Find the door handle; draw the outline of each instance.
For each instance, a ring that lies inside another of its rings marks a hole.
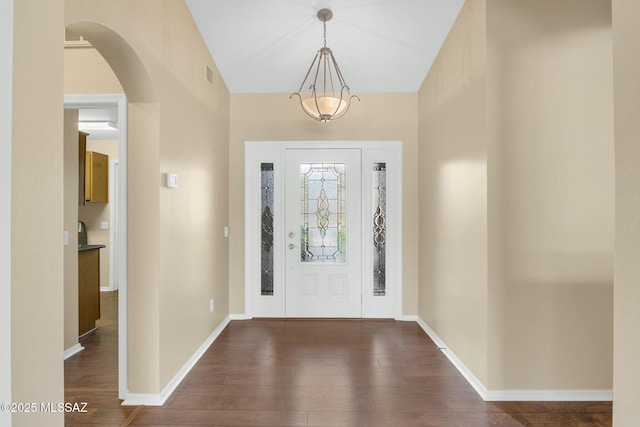
[[[293,249],[295,248],[295,245],[292,243],[291,242],[288,246],[288,248],[292,250]]]

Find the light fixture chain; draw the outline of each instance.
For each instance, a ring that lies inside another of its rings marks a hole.
[[[324,47],[328,46],[327,45],[326,40],[326,20],[323,20],[323,25],[324,31],[323,30]]]

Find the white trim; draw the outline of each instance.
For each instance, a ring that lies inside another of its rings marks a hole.
[[[265,316],[284,317],[284,298],[277,295],[265,297],[253,295],[260,276],[259,269],[260,259],[259,246],[255,244],[259,229],[260,195],[255,190],[260,184],[259,164],[266,162],[274,162],[276,187],[283,185],[284,174],[282,170],[284,165],[284,154],[286,149],[361,149],[363,162],[380,161],[388,162],[391,167],[392,178],[387,194],[394,191],[393,201],[388,203],[389,215],[396,218],[389,225],[389,235],[393,234],[390,244],[394,246],[393,255],[387,257],[389,283],[393,283],[394,291],[385,297],[364,298],[365,292],[363,287],[363,308],[362,317],[402,317],[403,292],[402,287],[402,190],[403,186],[402,159],[402,141],[245,141],[245,292],[245,312],[248,318]],[[274,247],[283,249],[282,232],[276,231],[283,228],[283,214],[278,215],[276,204],[274,227]],[[275,271],[276,287],[283,279],[284,259],[279,271]],[[368,205],[363,203],[363,216]],[[363,258],[363,270],[368,258]],[[276,188],[275,198],[281,197]],[[362,241],[366,241],[365,232]],[[363,281],[368,276],[363,274]],[[362,192],[364,198],[366,190]]]
[[[451,362],[472,387],[484,401],[487,390],[485,387],[453,352],[449,350],[445,344],[432,329],[428,326],[425,321],[418,316],[418,325],[423,329],[436,345]]]
[[[65,360],[84,350],[85,349],[80,343],[76,343],[75,345],[63,351],[63,359]]]
[[[483,398],[486,401],[613,401],[613,390],[488,390]]]
[[[148,406],[159,406],[163,405],[195,365],[202,356],[224,330],[231,320],[231,316],[227,316],[183,366],[167,385],[160,394],[127,394],[121,405],[126,406],[144,405]]]
[[[230,314],[229,316],[230,320],[250,320],[254,317],[249,316],[245,314]]]
[[[128,322],[127,312],[128,308],[127,299],[127,202],[127,137],[128,133],[127,112],[127,97],[123,94],[95,94],[91,95],[64,95],[64,109],[77,109],[90,107],[117,106],[119,127],[118,138],[118,144],[120,171],[119,190],[119,199],[117,216],[119,219],[117,229],[119,248],[117,252],[118,274],[118,286],[119,290],[118,301],[118,360],[119,366],[118,393],[120,399],[124,399],[128,392]]]
[[[417,315],[403,315],[395,318],[395,320],[399,321],[410,322],[418,322],[419,318]]]
[[[118,249],[117,253],[118,273],[118,302],[119,324],[118,334],[119,368],[119,398],[123,400],[128,391],[128,270],[128,222],[127,218],[128,208],[128,135],[128,105],[127,98],[123,94],[118,101],[118,116],[119,124],[118,145],[119,167],[118,209],[117,216],[118,220],[117,235]]]
[[[427,324],[424,320],[416,316],[418,325],[423,329],[436,345],[451,362],[484,401],[613,401],[613,390],[488,390],[473,374],[464,364],[446,345],[438,336]]]
[[[118,159],[110,160],[109,185],[109,211],[110,222],[109,233],[109,255],[110,259],[109,266],[109,283],[106,290],[111,291],[118,290],[118,262],[117,262],[119,242],[118,241],[118,209],[120,200],[119,195],[120,168]]]
[[[12,402],[11,359],[11,214],[12,144],[12,124],[13,44],[13,0],[0,0],[0,60],[4,64],[0,69],[0,133],[0,379],[0,402]],[[11,425],[12,415],[9,411],[0,411],[0,425]]]
[[[125,400],[120,404],[123,406],[162,406],[168,397],[169,396],[165,397],[161,394],[139,394],[129,393],[125,396]]]

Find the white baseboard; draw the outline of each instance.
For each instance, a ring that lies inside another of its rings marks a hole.
[[[419,317],[416,315],[402,315],[400,316],[395,318],[395,320],[399,321],[412,322],[417,322],[419,321]]]
[[[484,401],[613,401],[613,390],[488,390],[447,346],[427,324],[424,320],[416,316],[418,325],[423,329],[436,345],[451,362]]]
[[[80,343],[78,343],[68,349],[64,350],[63,355],[63,360],[65,360],[71,357],[85,349]]]
[[[135,406],[139,405],[152,406],[162,406],[202,356],[218,337],[231,320],[231,316],[227,316],[196,351],[180,370],[167,385],[160,394],[140,394],[128,393],[122,403],[125,406]]]
[[[230,320],[248,320],[252,319],[252,316],[251,316],[244,314],[230,314]]]
[[[109,286],[110,287],[100,287],[100,292],[108,292],[115,291],[115,289],[113,289],[113,288]]]
[[[437,334],[428,326],[424,320],[418,317],[417,324],[423,329],[436,345],[451,362],[478,394],[486,401],[485,397],[487,390],[485,387],[453,352],[448,349],[447,347]]]
[[[162,406],[168,397],[169,396],[164,397],[161,392],[161,394],[141,394],[127,393],[125,399],[121,405],[124,406]]]
[[[613,390],[488,390],[483,398],[486,401],[608,401],[613,401]]]

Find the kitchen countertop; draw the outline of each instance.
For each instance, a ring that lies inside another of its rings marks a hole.
[[[82,245],[78,247],[78,252],[80,252],[97,249],[105,248],[107,246],[103,245]]]

